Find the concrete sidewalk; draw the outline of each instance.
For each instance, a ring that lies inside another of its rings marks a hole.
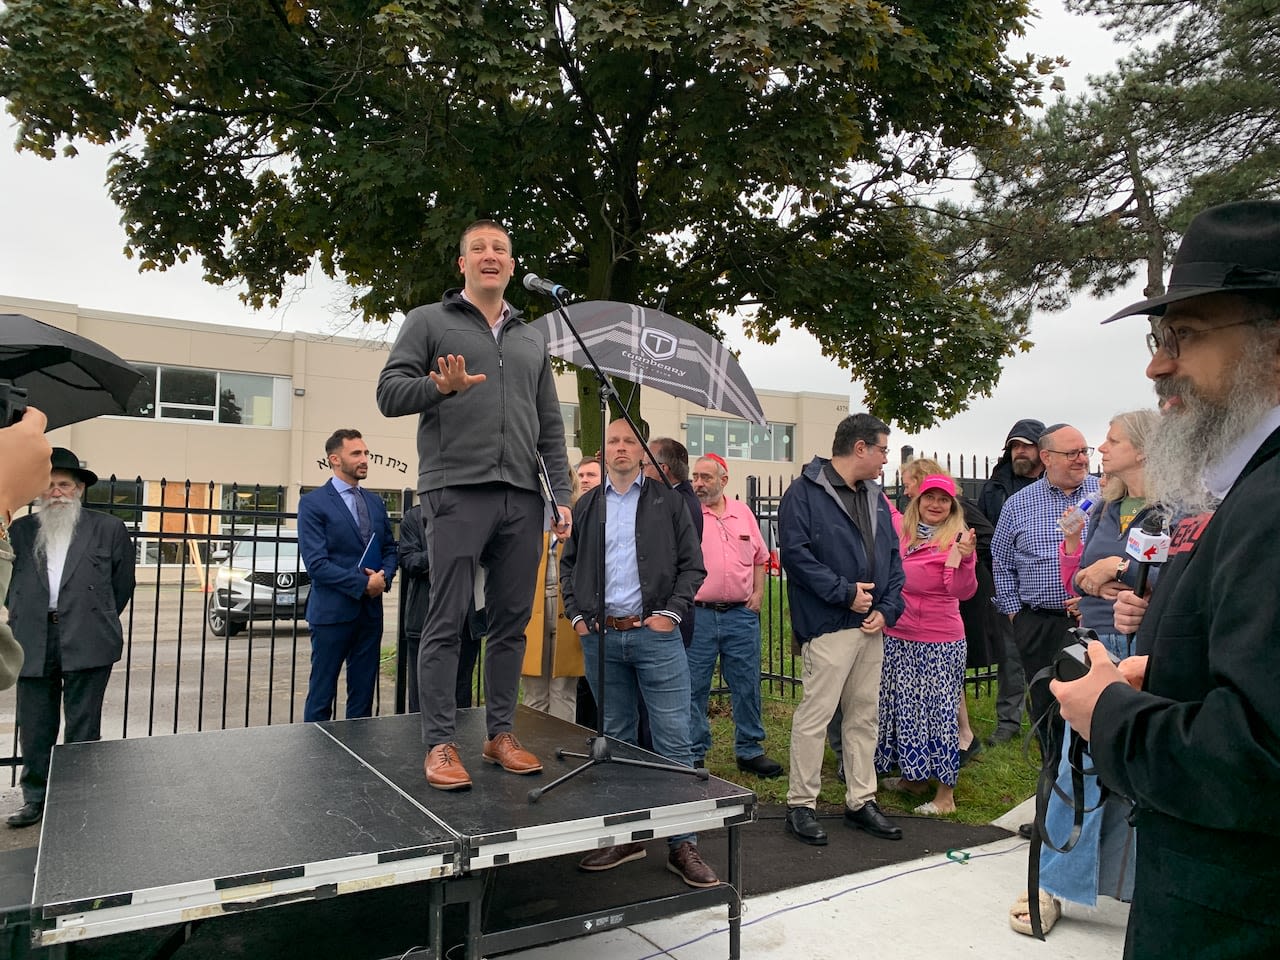
[[[793,960],[799,956],[816,960],[906,960],[910,958],[975,956],[987,960],[1024,960],[1029,956],[1051,960],[1094,960],[1121,956],[1129,906],[1103,897],[1095,911],[1065,903],[1063,916],[1043,943],[1011,930],[1007,911],[1020,891],[1025,890],[1028,841],[1012,838],[969,850],[969,859],[962,863],[937,855],[746,900],[742,934],[742,957],[746,960]],[[527,960],[654,960],[723,960],[729,954],[725,909],[714,908],[509,955]],[[1031,800],[1003,816],[996,824],[1012,829],[1032,818]]]

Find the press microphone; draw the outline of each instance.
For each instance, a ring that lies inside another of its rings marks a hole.
[[[1145,593],[1150,569],[1153,565],[1162,564],[1167,560],[1170,546],[1170,538],[1163,533],[1163,520],[1157,513],[1153,512],[1144,519],[1140,529],[1130,531],[1127,539],[1126,554],[1138,562],[1138,572],[1134,593],[1141,598]]]
[[[530,271],[523,279],[523,286],[528,291],[545,295],[557,300],[569,295],[569,291],[563,286],[552,281],[538,276]]]

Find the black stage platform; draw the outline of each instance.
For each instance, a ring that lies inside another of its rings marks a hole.
[[[33,919],[36,942],[57,952],[74,941],[171,926],[163,953],[186,940],[194,922],[224,915],[412,884],[420,893],[421,933],[395,949],[398,955],[418,943],[417,957],[441,957],[445,905],[466,904],[466,955],[475,958],[717,904],[729,906],[730,957],[738,956],[741,877],[738,827],[754,818],[755,794],[725,781],[612,765],[598,766],[531,805],[527,791],[579,762],[555,760],[555,749],[581,747],[591,732],[522,707],[515,722],[519,738],[544,761],[543,775],[520,778],[479,760],[484,733],[482,708],[460,712],[457,738],[475,786],[447,794],[427,787],[423,776],[419,718],[414,715],[59,746],[55,750],[36,872]],[[508,923],[499,930],[484,926],[485,900],[503,886],[503,867],[618,844],[728,826],[720,887],[693,891],[674,878],[664,895],[554,919]],[[657,760],[638,748],[614,743],[615,755]]]

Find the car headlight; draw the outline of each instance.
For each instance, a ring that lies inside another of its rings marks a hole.
[[[250,570],[231,567],[224,567],[219,569],[216,575],[216,582],[218,586],[224,587],[228,587],[232,581],[238,581],[247,579],[250,574]]]

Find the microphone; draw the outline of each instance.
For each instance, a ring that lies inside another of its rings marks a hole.
[[[1126,554],[1137,561],[1139,566],[1134,594],[1140,597],[1145,593],[1150,567],[1167,561],[1170,545],[1170,538],[1163,533],[1163,521],[1157,513],[1153,512],[1144,519],[1140,529],[1130,531],[1127,539]]]
[[[557,300],[569,295],[569,291],[563,286],[552,281],[538,276],[530,271],[523,279],[523,286],[528,291],[545,295]]]

